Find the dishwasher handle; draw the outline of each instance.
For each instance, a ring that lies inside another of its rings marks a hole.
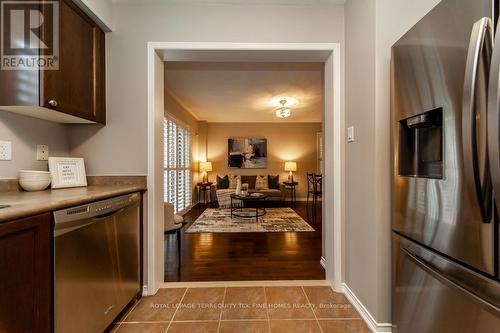
[[[106,213],[103,214],[92,218],[93,223],[94,222],[97,222],[101,220],[106,219],[120,213],[126,209],[128,207],[124,207],[120,209],[118,209],[118,210]]]

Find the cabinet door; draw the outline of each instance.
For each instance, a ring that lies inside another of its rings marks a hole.
[[[48,70],[40,72],[42,85],[40,105],[48,108],[52,108],[62,112],[105,124],[104,65],[104,33],[78,8],[69,0],[59,0],[59,70]]]
[[[49,213],[6,223],[0,223],[0,331],[12,333],[51,332],[51,301],[52,297],[51,278],[52,274],[51,251],[51,218]]]
[[[39,102],[39,74],[38,70],[28,70],[16,69],[8,70],[0,69],[0,106],[38,106]],[[31,49],[21,48],[9,48],[8,52],[5,51],[8,43],[1,36],[5,54],[20,56],[28,56],[37,57],[39,54],[39,50],[35,48]],[[22,0],[0,0],[1,10],[6,12],[10,9],[16,9],[20,10],[24,9]],[[33,28],[32,30],[35,34],[39,34],[39,28]],[[1,25],[7,25],[7,22],[4,22],[4,16],[0,20]],[[30,2],[29,7],[35,7],[35,4]],[[36,42],[30,39],[31,44]],[[4,61],[2,57],[2,62]]]

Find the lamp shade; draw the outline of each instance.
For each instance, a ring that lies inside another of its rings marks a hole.
[[[285,171],[295,171],[297,170],[297,166],[296,162],[285,162]]]
[[[210,162],[200,162],[199,167],[200,172],[208,172],[212,171],[212,163]]]

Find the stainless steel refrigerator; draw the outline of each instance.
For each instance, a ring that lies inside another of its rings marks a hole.
[[[500,209],[500,152],[499,148],[500,104],[500,28],[495,35],[497,16],[497,1],[485,0],[443,0],[392,47],[391,109],[393,166],[392,171],[392,298],[393,332],[410,333],[449,333],[500,332],[500,248],[499,243],[500,233],[498,213]]]

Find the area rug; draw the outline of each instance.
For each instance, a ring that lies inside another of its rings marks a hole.
[[[267,208],[264,216],[260,217],[258,222],[253,218],[243,218],[235,217],[231,218],[229,209],[218,209],[210,208],[205,210],[191,226],[187,229],[186,233],[217,233],[250,232],[309,232],[315,230],[306,222],[291,208]],[[255,214],[255,209],[243,209],[244,214],[250,215]]]

